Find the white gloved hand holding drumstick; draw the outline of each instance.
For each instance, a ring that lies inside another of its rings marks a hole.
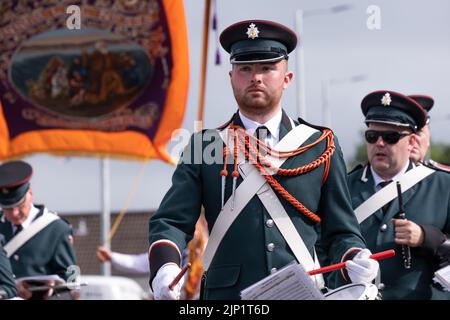
[[[347,272],[350,279],[353,283],[366,283],[370,282],[375,279],[379,269],[379,262],[369,257],[372,255],[369,249],[362,249],[364,250],[359,251],[352,260],[347,260],[345,263]]]

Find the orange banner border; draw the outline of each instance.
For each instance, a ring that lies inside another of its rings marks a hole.
[[[189,81],[189,58],[186,22],[182,0],[163,0],[163,8],[166,16],[171,42],[172,65],[171,78],[163,111],[153,143],[144,135],[138,132],[128,131],[116,133],[87,130],[52,129],[27,132],[19,135],[12,140],[9,139],[9,134],[2,106],[0,101],[0,159],[18,158],[35,153],[46,153],[70,155],[107,156],[140,160],[159,159],[171,163],[175,163],[165,148],[170,139],[173,131],[181,127],[186,107]]]

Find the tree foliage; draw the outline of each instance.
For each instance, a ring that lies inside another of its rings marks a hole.
[[[353,157],[349,162],[348,160],[347,166],[348,170],[352,170],[353,168],[359,164],[365,165],[363,164],[367,163],[367,152],[366,143],[363,137],[364,137],[364,132],[360,131],[359,136],[361,137],[360,141],[357,146]]]
[[[430,158],[438,162],[446,165],[450,165],[450,145],[442,143],[433,144],[432,142],[430,149]]]

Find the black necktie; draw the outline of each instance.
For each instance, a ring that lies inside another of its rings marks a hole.
[[[23,228],[21,224],[17,225],[15,225],[15,229],[16,228],[14,233],[14,237],[16,235],[23,230]]]
[[[255,135],[257,139],[265,143],[267,141],[265,141],[268,135],[268,130],[266,126],[259,126],[255,131]]]
[[[255,131],[255,133],[254,133],[257,139],[264,143],[266,143],[266,139],[268,135],[268,130],[266,126],[259,126]],[[257,151],[261,153],[259,145],[257,145]]]
[[[383,188],[392,182],[392,180],[388,180],[390,181],[383,181],[378,184],[381,188]],[[389,202],[385,204],[382,208],[383,214],[385,214],[389,208],[391,202]]]

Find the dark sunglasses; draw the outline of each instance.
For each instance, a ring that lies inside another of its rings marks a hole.
[[[385,131],[367,130],[365,133],[365,138],[368,143],[373,144],[377,142],[379,137],[381,136],[384,142],[388,144],[395,144],[402,138],[406,136],[410,135],[410,133],[401,133],[394,131]]]

